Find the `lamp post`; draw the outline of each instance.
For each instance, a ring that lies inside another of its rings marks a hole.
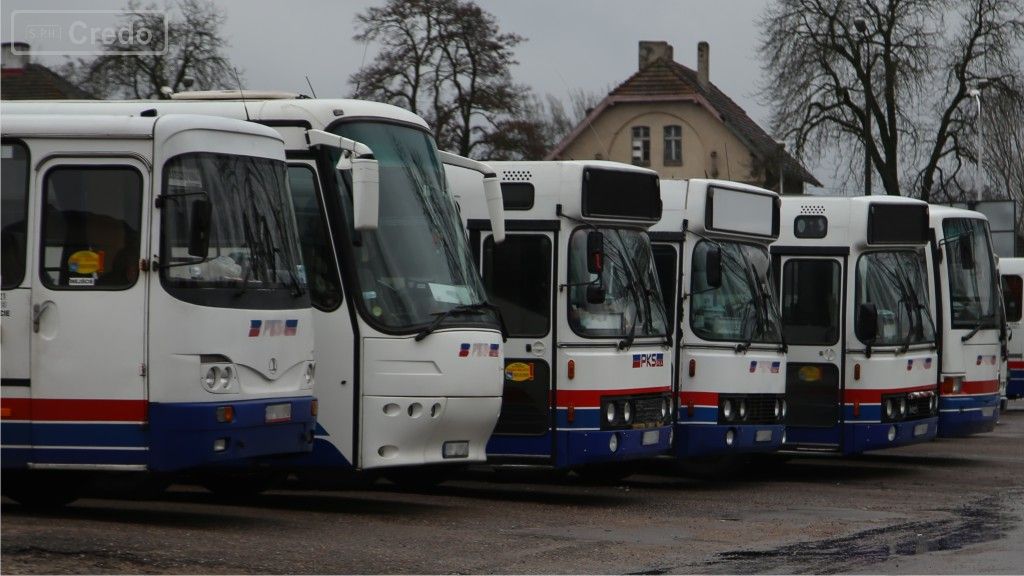
[[[865,101],[864,142],[865,169],[864,195],[872,195],[871,163],[869,143],[872,137],[871,122],[871,96],[870,78],[871,74],[870,43],[868,39],[868,28],[866,19],[858,17],[854,19],[854,25],[860,36],[860,42],[864,45],[865,57],[865,67],[867,80],[864,85]]]
[[[982,159],[983,151],[982,147],[983,127],[981,96],[981,91],[991,83],[988,79],[983,79],[968,90],[968,96],[974,99],[976,106],[976,136],[975,151],[976,155],[974,179],[975,197],[976,202],[982,200]]]

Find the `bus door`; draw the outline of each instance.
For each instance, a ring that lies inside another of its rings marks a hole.
[[[489,232],[481,235],[481,268],[483,280],[490,301],[500,307],[509,336],[505,346],[504,384],[501,413],[488,449],[489,455],[552,456],[552,439],[554,387],[551,370],[554,351],[552,296],[556,280],[554,262],[555,232],[508,233],[504,243],[496,244]]]
[[[680,244],[655,242],[651,246],[661,291],[663,296],[667,318],[670,323],[670,333],[673,339],[674,347],[672,358],[673,374],[673,392],[674,404],[678,403],[679,395],[679,352],[682,345],[677,308],[679,297],[678,289],[679,285],[680,249]]]
[[[841,444],[842,400],[843,389],[841,375],[844,327],[843,308],[844,294],[843,270],[846,258],[827,257],[782,256],[780,264],[782,320],[785,340],[788,345],[786,388],[788,411],[786,420],[788,444],[833,447]]]
[[[148,461],[140,427],[148,414],[145,370],[146,278],[140,275],[140,258],[148,251],[149,220],[143,217],[150,190],[148,170],[141,162],[125,158],[65,158],[45,163],[38,172],[35,224],[37,276],[32,285],[32,322],[31,355],[34,462],[141,465]]]

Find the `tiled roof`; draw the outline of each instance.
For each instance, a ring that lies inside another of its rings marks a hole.
[[[49,99],[95,99],[93,95],[78,88],[45,66],[29,63],[22,69],[4,69],[0,75],[0,100]]]
[[[697,72],[683,65],[664,59],[659,59],[640,70],[610,92],[606,101],[620,98],[636,102],[648,97],[657,100],[677,96],[694,96],[707,102],[715,111],[726,126],[749,147],[750,151],[764,161],[775,162],[779,152],[779,147],[775,140],[750,118],[742,108],[711,82],[705,88],[699,83]],[[785,156],[785,170],[787,175],[816,186],[822,185],[797,159],[787,152]],[[568,139],[559,145],[559,150],[569,143]]]

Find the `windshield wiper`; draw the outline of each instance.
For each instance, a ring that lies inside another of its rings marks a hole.
[[[987,326],[986,320],[980,320],[971,330],[968,334],[964,335],[961,339],[962,342],[966,342],[972,338],[982,329]]]
[[[415,337],[415,341],[421,341],[439,328],[445,319],[458,314],[472,314],[487,310],[495,311],[498,317],[504,340],[506,333],[503,319],[497,306],[488,302],[480,302],[480,303],[465,305],[458,305],[443,312],[433,313],[436,317],[433,322],[421,331]]]

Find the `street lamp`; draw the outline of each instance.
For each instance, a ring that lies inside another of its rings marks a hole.
[[[865,166],[864,170],[865,172],[864,195],[872,195],[871,185],[872,183],[871,172],[871,162],[869,150],[869,143],[872,137],[871,124],[871,98],[872,100],[870,81],[871,73],[870,42],[867,41],[868,37],[868,27],[866,19],[859,17],[854,19],[854,24],[855,28],[860,35],[860,42],[864,45],[865,55],[865,60],[866,80],[864,85],[865,99],[864,142]]]
[[[981,180],[982,160],[982,141],[983,127],[981,97],[981,91],[987,87],[991,81],[987,79],[983,79],[967,91],[968,96],[974,99],[976,106],[976,143],[975,150],[976,156],[974,180],[975,194],[975,200],[978,201],[982,200],[982,184]]]

